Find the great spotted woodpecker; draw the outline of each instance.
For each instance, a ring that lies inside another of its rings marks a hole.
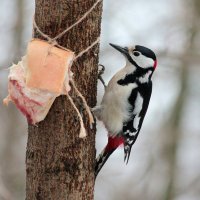
[[[108,132],[108,142],[106,146],[100,154],[96,160],[95,173],[96,177],[99,172],[111,154],[122,144],[124,145],[124,160],[127,164],[128,162],[132,146],[135,142],[137,138],[141,128],[149,103],[152,91],[152,83],[151,78],[154,71],[157,65],[157,61],[155,53],[151,50],[143,46],[136,45],[136,46],[128,48],[129,47],[121,47],[117,45],[109,44],[124,55],[126,59],[126,63],[125,67],[115,74],[109,82],[107,86],[100,106],[96,106],[96,107],[92,109],[94,114],[99,120],[103,122]]]

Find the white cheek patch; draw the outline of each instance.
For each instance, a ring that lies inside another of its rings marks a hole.
[[[133,56],[131,56],[132,58],[137,64],[139,66],[142,68],[147,68],[155,66],[154,65],[154,60],[145,56],[141,54],[138,56],[131,55]]]

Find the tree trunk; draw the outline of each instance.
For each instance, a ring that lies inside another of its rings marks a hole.
[[[78,117],[66,96],[61,96],[57,98],[44,121],[41,122],[36,126],[29,125],[28,132],[28,139],[26,157],[26,170],[27,174],[26,181],[26,200],[45,200],[49,199],[56,200],[93,200],[94,184],[95,145],[95,127],[92,131],[89,126],[89,120],[87,114],[83,110],[83,117],[88,136],[84,139],[79,139],[79,129],[80,127]],[[72,24],[82,17],[85,12],[92,7],[96,0],[36,0],[35,20],[38,26],[43,32],[53,38]],[[89,106],[92,107],[96,104],[98,61],[99,44],[95,46],[73,63],[72,70],[74,74],[74,79],[78,88],[85,98]],[[59,44],[77,53],[85,49],[95,41],[100,34],[100,29],[102,6],[102,1],[83,21],[68,32],[64,36],[58,40]],[[80,108],[77,103],[78,97],[71,90],[70,94],[73,98],[78,108]],[[39,33],[35,32],[35,37],[44,39]]]

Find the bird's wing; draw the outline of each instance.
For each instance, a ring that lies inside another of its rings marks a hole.
[[[131,118],[132,119],[127,122],[124,122],[123,127],[123,135],[125,140],[124,145],[124,151],[125,155],[124,160],[128,163],[129,158],[131,150],[132,145],[134,144],[140,131],[146,112],[148,107],[152,91],[152,83],[150,80],[150,82],[143,84],[139,85],[138,88],[134,89],[131,94],[129,98],[129,102],[131,105],[132,109],[130,110]]]

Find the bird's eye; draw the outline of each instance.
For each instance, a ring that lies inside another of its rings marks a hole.
[[[138,57],[140,54],[139,52],[135,51],[133,51],[133,55]]]

